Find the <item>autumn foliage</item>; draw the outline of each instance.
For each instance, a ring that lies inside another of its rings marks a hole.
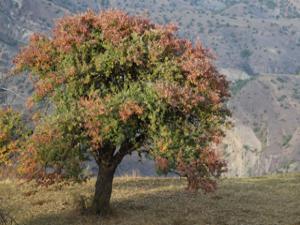
[[[16,157],[20,152],[24,140],[28,132],[20,114],[11,108],[4,108],[0,109],[0,175],[9,175],[3,173],[11,171],[10,170],[12,166],[13,168],[16,161]]]
[[[106,213],[108,208],[114,171],[125,155],[135,151],[148,154],[157,162],[157,169],[165,173],[174,171],[188,178],[188,189],[193,191],[202,188],[206,191],[212,191],[217,187],[214,178],[218,178],[227,166],[214,149],[219,142],[228,123],[226,118],[230,115],[225,103],[229,96],[227,80],[214,67],[212,54],[198,42],[194,44],[188,40],[177,37],[176,33],[177,29],[174,25],[161,26],[139,17],[130,16],[122,11],[109,10],[97,14],[91,11],[85,13],[63,18],[56,23],[51,35],[33,34],[29,43],[16,57],[14,61],[16,74],[25,71],[29,73],[36,89],[32,98],[36,105],[47,104],[51,106],[51,112],[41,112],[42,116],[28,142],[28,147],[23,156],[24,174],[42,176],[50,173],[57,174],[64,178],[81,178],[84,162],[92,157],[98,164],[99,170],[93,207],[99,213]]]

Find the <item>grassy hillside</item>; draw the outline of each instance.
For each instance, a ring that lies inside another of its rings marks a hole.
[[[218,191],[214,194],[204,195],[203,193],[189,194],[184,191],[185,180],[171,178],[135,178],[129,177],[117,178],[114,183],[114,188],[112,200],[114,215],[110,218],[102,219],[85,215],[80,215],[80,211],[75,206],[74,199],[78,199],[79,195],[89,198],[93,192],[94,179],[85,184],[65,186],[56,185],[49,188],[40,188],[30,184],[21,185],[11,181],[0,181],[0,206],[21,224],[40,225],[61,225],[65,224],[72,225],[83,225],[95,224],[110,225],[114,224],[133,225],[177,225],[228,224],[232,225],[237,224],[262,224],[269,225],[282,224],[287,225],[300,224],[300,174],[273,176],[245,179],[226,179],[222,180]]]
[[[300,76],[290,75],[286,76],[273,74],[261,75],[265,73],[300,73],[300,0],[159,0],[64,0],[0,0],[0,60],[0,87],[8,88],[26,97],[32,92],[32,84],[23,76],[3,79],[9,70],[11,59],[18,49],[27,42],[29,35],[33,32],[48,31],[56,18],[75,12],[83,11],[89,8],[97,10],[109,7],[123,9],[133,14],[142,14],[159,23],[174,22],[180,26],[179,35],[195,40],[199,36],[207,48],[211,48],[217,55],[217,66],[232,80],[241,79],[233,85],[233,95],[230,103],[233,113],[235,127],[225,141],[224,146],[226,159],[230,160],[230,175],[239,176],[253,175],[255,176],[268,173],[300,171],[300,129],[298,125],[300,121]],[[0,105],[11,104],[19,108],[24,109],[24,100],[6,91],[0,90]],[[142,170],[142,174],[148,175],[153,167],[150,162],[143,170],[140,165],[133,169]],[[121,173],[127,170],[133,163],[128,159],[120,168]],[[257,76],[249,76],[241,71],[257,74]]]

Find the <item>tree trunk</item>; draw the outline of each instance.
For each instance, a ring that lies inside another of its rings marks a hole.
[[[195,177],[187,176],[187,178],[188,184],[186,189],[188,192],[195,193],[198,191],[199,187],[199,179],[198,179]]]
[[[99,215],[104,216],[108,215],[111,211],[110,205],[110,201],[112,190],[112,185],[115,171],[116,167],[111,167],[99,166],[99,169],[96,183],[95,188],[95,193],[93,201],[92,208],[95,213]]]

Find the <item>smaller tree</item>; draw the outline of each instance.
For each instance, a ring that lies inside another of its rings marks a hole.
[[[16,155],[19,151],[21,144],[22,144],[27,133],[27,131],[21,117],[20,113],[16,112],[11,108],[0,108],[0,167],[2,167],[2,172],[4,172],[4,168],[7,168],[13,164],[13,159],[15,159]]]
[[[57,115],[57,114],[38,120],[36,126],[32,135],[27,138],[25,148],[21,153],[19,160],[19,173],[22,177],[30,180],[35,179],[39,184],[48,185],[63,179],[72,179],[76,181],[82,181],[82,171],[84,162],[89,159],[86,154],[85,139],[84,135],[81,134],[81,128],[78,124],[77,117],[73,113],[67,112]]]

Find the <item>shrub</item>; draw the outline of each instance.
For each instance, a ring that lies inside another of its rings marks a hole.
[[[22,144],[24,140],[24,138],[27,133],[26,129],[21,117],[20,113],[16,112],[11,108],[0,108],[0,164],[2,175],[3,176],[5,171],[9,171],[9,168],[14,165],[14,159],[16,159],[16,156],[19,151]]]

